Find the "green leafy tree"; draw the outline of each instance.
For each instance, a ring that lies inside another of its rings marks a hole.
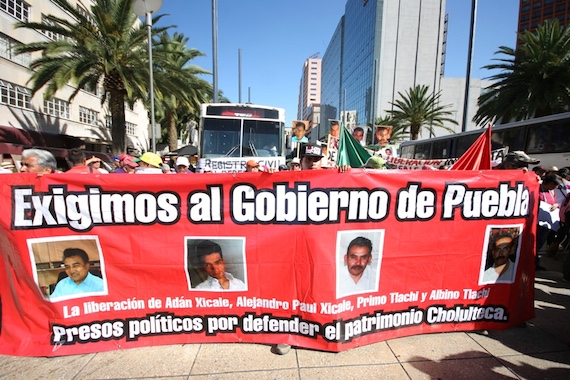
[[[440,99],[441,93],[432,93],[427,85],[418,85],[415,87],[411,88],[404,94],[398,93],[400,98],[393,103],[394,109],[385,111],[404,129],[401,133],[410,133],[410,140],[417,140],[422,129],[423,128],[427,129],[431,134],[435,135],[435,127],[442,128],[452,133],[456,132],[451,128],[443,124],[448,123],[457,125],[457,122],[449,117],[453,114],[449,109],[451,105],[440,105]]]
[[[486,78],[497,82],[485,89],[484,93],[478,99],[479,108],[473,120],[481,126],[500,118],[506,121],[528,119],[567,111],[570,103],[570,26],[560,27],[558,20],[544,22],[534,33],[529,31],[519,34],[520,43],[518,51],[502,45],[496,53],[506,57],[494,59],[500,63],[483,66],[487,70],[499,70],[499,73]]]
[[[164,53],[159,55],[163,61],[156,62],[162,68],[157,73],[157,91],[160,95],[161,101],[157,104],[159,109],[158,114],[162,116],[161,124],[167,127],[167,141],[170,151],[177,149],[178,133],[181,125],[185,125],[191,120],[198,120],[200,104],[208,101],[212,92],[212,86],[206,81],[197,77],[197,75],[210,73],[195,65],[189,64],[193,59],[204,55],[196,49],[190,49],[186,47],[188,38],[181,34],[175,32],[171,39],[168,33],[164,32],[159,35],[159,42],[155,45],[155,49],[164,49]],[[171,84],[178,88],[171,89]]]
[[[55,4],[68,13],[72,17],[62,18],[51,15],[45,15],[45,21],[41,23],[33,22],[20,22],[15,27],[32,29],[42,33],[49,32],[64,38],[34,42],[19,46],[18,52],[41,52],[41,56],[31,63],[30,68],[34,71],[31,78],[33,94],[45,86],[44,96],[48,99],[52,98],[58,90],[69,84],[75,85],[75,89],[69,99],[73,99],[82,88],[94,88],[101,83],[104,90],[101,96],[102,105],[108,101],[112,119],[111,137],[113,154],[123,153],[126,147],[125,101],[131,104],[138,100],[148,98],[149,75],[147,29],[141,24],[136,23],[137,18],[132,9],[134,0],[95,0],[89,10],[80,10],[66,0],[50,0]],[[160,28],[154,27],[153,35],[166,31],[170,27]],[[157,49],[155,60],[160,61],[161,49]],[[154,17],[153,24],[162,17]],[[169,86],[175,90],[174,85]]]

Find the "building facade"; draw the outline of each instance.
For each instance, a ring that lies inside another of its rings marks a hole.
[[[527,31],[533,31],[546,20],[551,20],[558,19],[561,26],[567,25],[570,21],[570,0],[520,0],[518,30],[519,33]]]
[[[316,104],[320,103],[321,87],[321,59],[315,56],[309,58],[304,62],[303,66],[301,79],[300,81],[298,106],[297,119],[304,120],[308,120],[311,106],[316,103]]]
[[[72,102],[68,100],[75,88],[69,85],[56,93],[54,99],[44,100],[43,88],[32,96],[29,80],[31,76],[30,63],[42,53],[16,55],[13,50],[18,44],[59,38],[52,34],[42,34],[29,29],[14,27],[15,23],[22,21],[42,22],[44,15],[50,14],[63,18],[70,17],[65,11],[50,1],[42,0],[0,0],[0,127],[3,131],[0,135],[0,146],[3,154],[13,154],[22,149],[18,145],[38,145],[42,141],[50,141],[49,146],[56,153],[63,148],[68,148],[61,136],[71,136],[81,140],[84,149],[96,152],[109,152],[111,143],[111,114],[106,104],[101,105],[101,87],[89,90],[80,90]],[[149,141],[147,109],[138,101],[133,108],[126,107],[127,135],[128,151],[134,153],[148,150]],[[12,136],[18,135],[38,136],[23,144]],[[70,0],[70,3],[80,8],[91,2]]]
[[[375,118],[385,116],[395,100],[399,97],[398,93],[403,93],[417,85],[427,85],[435,92],[440,91],[440,86],[444,39],[445,11],[445,0],[428,0],[416,1],[394,0],[348,0],[345,7],[345,13],[339,23],[323,57],[322,68],[321,113],[321,134],[326,132],[327,126],[323,126],[323,122],[329,119],[340,119],[342,115],[351,115],[356,125],[372,124]]]

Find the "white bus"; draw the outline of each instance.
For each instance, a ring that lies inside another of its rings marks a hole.
[[[201,105],[200,115],[198,161],[197,166],[197,172],[238,172],[245,171],[246,162],[251,159],[255,160],[263,167],[278,169],[279,165],[285,164],[285,140],[284,136],[285,118],[285,109],[252,104],[210,103]]]
[[[532,157],[540,160],[540,165],[546,167],[556,166],[560,168],[570,166],[570,112],[521,121],[497,125],[492,127],[492,150],[496,152],[505,147],[510,151],[522,150]],[[423,140],[406,141],[400,144],[400,156],[405,158],[424,159],[448,159],[459,158],[481,134],[484,130],[478,129],[465,132]]]

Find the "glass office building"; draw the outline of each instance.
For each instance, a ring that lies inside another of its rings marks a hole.
[[[328,119],[340,119],[344,111],[355,112],[358,126],[372,123],[375,118],[386,115],[386,111],[399,96],[399,92],[404,93],[416,85],[427,85],[434,91],[439,91],[442,57],[442,49],[444,36],[445,0],[427,0],[417,1],[395,0],[347,0],[345,11],[323,57],[322,64],[321,109],[321,124],[326,123]],[[328,125],[321,125],[321,137],[326,131]]]

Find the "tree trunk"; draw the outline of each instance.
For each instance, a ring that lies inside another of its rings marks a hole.
[[[178,147],[178,135],[176,121],[172,114],[168,111],[166,111],[165,116],[166,121],[168,130],[167,135],[168,145],[171,152],[177,149]]]
[[[124,93],[121,91],[110,91],[110,107],[112,119],[111,135],[112,139],[112,154],[115,155],[125,153],[126,149],[126,123],[125,112]]]

